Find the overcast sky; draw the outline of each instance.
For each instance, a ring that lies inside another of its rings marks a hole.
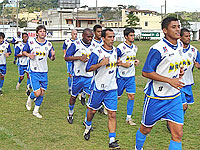
[[[98,7],[106,6],[110,6],[115,7],[120,4],[125,5],[136,5],[140,6],[138,8],[142,10],[149,10],[156,11],[160,13],[161,11],[161,5],[164,5],[165,1],[165,0],[98,0]],[[200,0],[166,0],[167,3],[167,13],[171,12],[170,13],[178,11],[186,11],[191,12],[200,11]],[[87,5],[90,7],[95,7],[96,5],[96,0],[80,0],[81,4],[81,6],[86,5]],[[163,7],[163,11],[164,13],[164,9]]]

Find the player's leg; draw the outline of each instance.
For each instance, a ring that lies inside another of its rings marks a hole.
[[[31,88],[33,88],[31,86],[29,74],[30,73],[26,72],[27,76],[27,87],[26,92],[27,96],[29,96],[31,92]]]
[[[33,115],[37,117],[38,118],[42,118],[42,116],[39,112],[39,109],[43,101],[43,99],[45,91],[43,88],[40,88],[40,89],[34,92],[34,93],[37,97],[35,101],[35,106],[33,111]]]
[[[4,77],[6,74],[6,65],[2,66],[0,66],[0,96],[4,95],[3,94],[2,89],[4,82]]]
[[[16,90],[19,90],[20,85],[22,81],[24,78],[24,73],[25,73],[23,69],[23,66],[19,65],[18,68],[19,76],[18,81],[16,86]]]

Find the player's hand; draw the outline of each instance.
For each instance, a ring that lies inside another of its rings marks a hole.
[[[82,55],[81,57],[80,55],[80,61],[84,62],[84,63],[88,61],[88,59],[86,55]]]
[[[184,68],[182,67],[180,67],[180,71],[179,78],[181,79],[184,74]]]
[[[53,50],[51,50],[51,59],[52,61],[55,60],[55,51]]]
[[[4,53],[5,57],[9,57],[10,55],[10,53],[5,53],[5,55]]]
[[[139,60],[137,59],[134,60],[134,65],[137,66],[139,65]]]
[[[180,90],[184,85],[184,83],[180,81],[180,78],[171,78],[173,79],[169,79],[169,84],[178,90]]]
[[[105,65],[109,64],[109,58],[104,56],[104,57],[101,62],[100,61],[101,66],[105,66]]]
[[[35,57],[36,56],[32,53],[31,52],[28,56],[29,58],[33,60]]]
[[[117,61],[117,64],[118,66],[122,66],[122,61],[120,60],[120,56]]]
[[[198,62],[194,61],[194,64],[196,68],[200,69],[200,64]]]

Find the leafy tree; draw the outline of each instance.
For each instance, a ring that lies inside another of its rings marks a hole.
[[[23,18],[24,19],[19,19],[19,23],[18,21],[19,24],[19,27],[24,28],[22,27],[27,27],[27,21]]]
[[[184,27],[190,29],[190,25],[188,21],[184,19],[183,18],[180,13],[176,12],[178,13],[171,13],[167,15],[170,17],[175,17],[180,20],[181,26],[182,27]]]
[[[133,27],[137,26],[139,21],[140,21],[138,17],[134,15],[135,14],[131,12],[131,14],[130,12],[127,16],[128,19],[126,20],[127,24],[125,27]]]

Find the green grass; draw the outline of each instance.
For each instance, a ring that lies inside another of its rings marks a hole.
[[[66,66],[63,59],[62,46],[61,42],[53,43],[56,53],[56,60],[53,62],[49,61],[49,83],[47,92],[45,94],[44,99],[40,111],[43,116],[43,119],[38,119],[32,115],[32,111],[27,111],[25,105],[27,98],[25,94],[25,89],[26,85],[24,80],[18,92],[15,88],[18,78],[17,66],[12,64],[13,59],[13,55],[7,59],[7,72],[3,88],[4,94],[0,99],[0,150],[20,150],[22,149],[33,150],[43,149],[48,150],[104,150],[108,149],[108,141],[107,116],[101,115],[98,113],[94,116],[93,123],[95,130],[91,134],[91,138],[89,141],[85,141],[83,137],[84,128],[82,122],[85,116],[85,106],[82,106],[78,100],[77,101],[75,107],[74,122],[72,125],[68,123],[66,117],[68,110],[68,105],[69,95],[67,92],[67,79]],[[135,43],[139,49],[137,56],[141,63],[136,70],[136,76],[137,92],[135,96],[134,119],[138,126],[130,126],[125,123],[127,97],[125,93],[123,95],[118,104],[117,119],[117,138],[123,150],[129,150],[134,148],[135,142],[135,134],[140,125],[142,114],[143,96],[144,98],[143,89],[147,81],[148,80],[142,77],[141,73],[144,62],[150,46],[157,41],[136,41]],[[199,139],[200,135],[200,106],[199,99],[200,95],[199,91],[200,85],[200,72],[196,69],[194,69],[195,86],[194,84],[193,89],[195,100],[195,104],[189,106],[185,116],[185,120],[183,140],[183,150],[200,150],[200,145]],[[148,137],[144,145],[144,150],[167,150],[168,148],[170,137],[171,137],[166,128],[166,122],[159,121],[156,125]],[[193,45],[200,49],[200,45],[199,42],[192,42]]]

